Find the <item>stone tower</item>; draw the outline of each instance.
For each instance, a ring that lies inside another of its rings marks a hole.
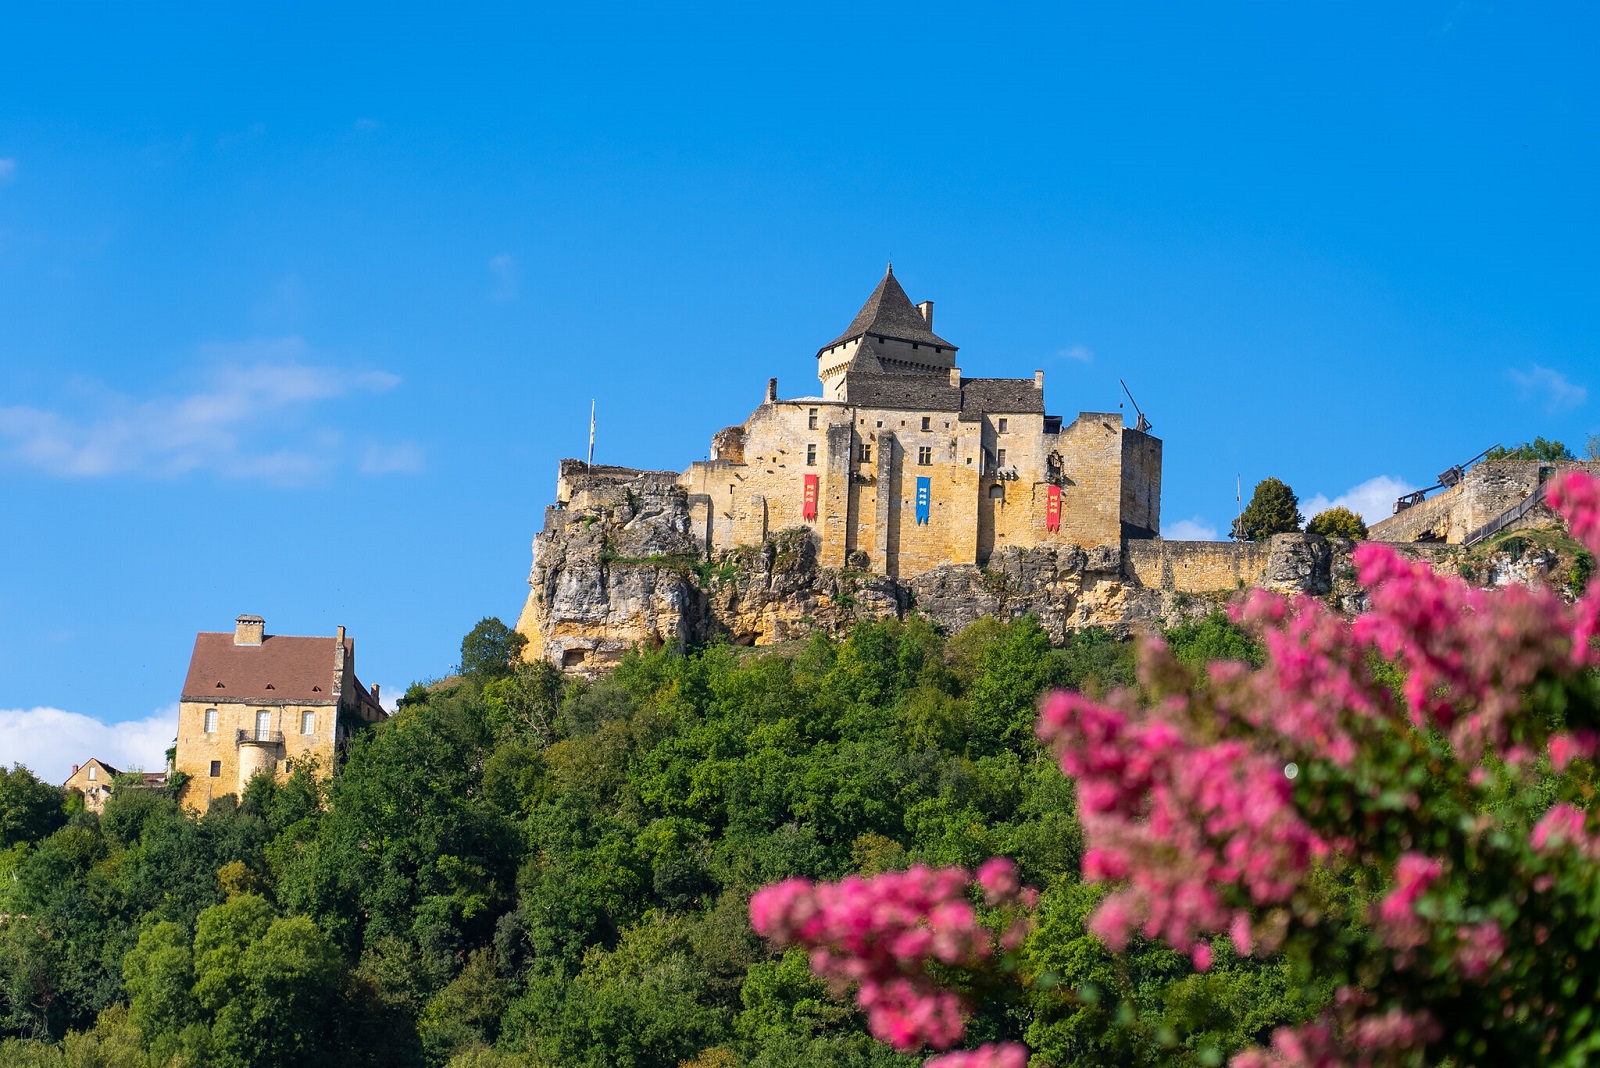
[[[826,400],[845,400],[845,377],[847,373],[901,373],[949,375],[955,364],[956,347],[932,331],[933,301],[913,304],[895,277],[890,264],[885,274],[844,333],[817,351],[818,371]]]

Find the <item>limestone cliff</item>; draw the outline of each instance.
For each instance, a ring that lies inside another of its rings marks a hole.
[[[530,639],[526,655],[545,658],[569,672],[592,676],[610,668],[633,646],[680,648],[719,637],[740,645],[770,645],[803,638],[815,630],[839,634],[860,620],[902,617],[914,611],[956,631],[984,615],[1007,619],[1033,613],[1057,643],[1079,627],[1101,626],[1118,633],[1204,615],[1248,585],[1327,598],[1344,611],[1360,611],[1366,601],[1350,563],[1351,542],[1301,534],[1280,535],[1265,544],[1133,540],[1120,547],[1005,549],[993,554],[986,567],[947,565],[903,581],[857,569],[820,567],[811,533],[804,528],[782,531],[757,546],[740,546],[708,559],[694,537],[688,493],[665,473],[619,471],[615,479],[593,481],[563,506],[551,507],[534,545],[531,591],[516,628]],[[1506,547],[1403,546],[1430,559],[1435,567],[1488,584],[1560,580],[1570,558],[1532,533],[1506,540]]]

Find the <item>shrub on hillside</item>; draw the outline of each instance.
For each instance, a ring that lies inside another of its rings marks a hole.
[[[1344,506],[1335,506],[1319,513],[1310,520],[1306,527],[1306,532],[1328,537],[1337,537],[1363,541],[1368,535],[1368,528],[1360,516]]]

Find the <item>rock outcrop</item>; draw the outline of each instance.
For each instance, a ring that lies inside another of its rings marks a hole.
[[[1266,544],[1139,541],[1087,550],[1073,546],[1000,550],[982,567],[950,564],[903,581],[856,568],[821,568],[809,529],[784,530],[756,546],[740,546],[708,560],[693,535],[688,495],[667,472],[628,472],[587,485],[566,505],[547,508],[545,529],[535,540],[530,594],[516,628],[530,639],[526,656],[543,657],[570,673],[592,676],[610,669],[634,646],[679,648],[721,637],[736,644],[765,646],[802,639],[814,631],[839,634],[862,620],[901,618],[914,611],[954,631],[984,616],[1008,619],[1033,614],[1057,643],[1080,628],[1099,626],[1118,634],[1204,616],[1248,585],[1321,597],[1348,613],[1361,611],[1367,602],[1350,561],[1353,542],[1304,534],[1280,534]],[[1510,550],[1433,545],[1401,547],[1429,558],[1435,567],[1489,584],[1548,581],[1564,567],[1561,555],[1545,547],[1510,542]]]

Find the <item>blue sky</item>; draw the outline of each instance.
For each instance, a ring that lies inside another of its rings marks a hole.
[[[1236,478],[1285,477],[1303,497],[1380,502],[1492,443],[1546,434],[1578,447],[1600,429],[1595,189],[1600,187],[1599,13],[1590,5],[1409,4],[1128,4],[660,7],[484,5],[3,5],[0,58],[0,711],[0,760],[25,759],[60,777],[69,752],[135,761],[159,741],[196,632],[256,611],[276,633],[353,633],[362,677],[392,689],[449,671],[463,634],[483,614],[514,619],[558,458],[583,449],[590,396],[600,407],[599,461],[681,468],[758,402],[770,374],[788,396],[815,391],[815,349],[845,326],[890,259],[913,300],[931,299],[968,375],[1026,375],[1043,366],[1053,413],[1115,406],[1125,377],[1165,442],[1164,522],[1169,533],[1227,530]]]

